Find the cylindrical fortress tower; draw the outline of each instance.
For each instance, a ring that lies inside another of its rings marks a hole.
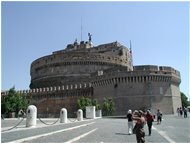
[[[40,88],[53,86],[57,86],[67,84],[77,83],[90,82],[91,74],[96,73],[99,71],[103,71],[110,68],[124,66],[128,71],[132,71],[132,58],[130,50],[123,46],[117,42],[110,43],[108,44],[100,45],[96,47],[91,47],[91,45],[88,41],[84,43],[83,40],[80,44],[76,43],[72,44],[69,44],[65,50],[58,51],[54,52],[50,55],[42,57],[34,61],[31,66],[31,81],[30,88]]]

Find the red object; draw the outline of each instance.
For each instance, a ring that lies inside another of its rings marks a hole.
[[[152,122],[154,119],[154,117],[150,114],[146,114],[146,115],[147,122]]]

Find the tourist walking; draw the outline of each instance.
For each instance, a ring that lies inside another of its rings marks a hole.
[[[184,107],[184,118],[187,118],[187,108]]]
[[[162,113],[158,108],[157,113],[157,124],[161,124],[162,118]]]
[[[133,125],[132,112],[131,110],[128,110],[127,118],[128,120],[128,133],[130,136],[133,132]]]
[[[180,107],[179,111],[180,109],[180,115],[182,118],[183,112],[182,107]]]
[[[134,129],[133,129],[136,135],[136,137],[137,143],[145,143],[145,138],[144,125],[146,122],[144,117],[143,116],[144,113],[140,110],[141,111],[135,112],[133,113],[133,117],[132,115],[133,120],[136,120],[136,123]]]
[[[154,120],[154,118],[150,111],[151,110],[147,110],[146,119],[148,128],[149,136],[151,135],[152,124]]]

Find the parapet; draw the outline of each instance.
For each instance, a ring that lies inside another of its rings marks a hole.
[[[139,66],[134,66],[133,69],[135,71],[150,71],[161,72],[166,74],[167,73],[176,75],[180,77],[180,72],[171,67],[167,66],[163,66],[149,65],[141,65]]]
[[[115,42],[108,43],[99,45],[96,47],[94,48],[105,49],[103,48],[108,49],[114,47],[121,47],[122,46],[119,42],[115,41]]]
[[[17,92],[21,94],[27,94],[31,93],[29,94],[38,93],[45,93],[49,92],[62,91],[70,90],[79,89],[83,89],[90,88],[92,86],[91,83],[83,83],[81,84],[75,84],[67,85],[57,86],[51,87],[37,88],[26,90],[18,90]],[[3,96],[8,94],[8,91],[5,91],[1,92],[1,95]]]
[[[158,66],[154,65],[140,65],[138,66],[134,66],[133,69],[135,71],[158,71]]]
[[[161,71],[170,72],[175,74],[179,76],[180,76],[180,72],[179,71],[174,69],[174,68],[166,66],[160,66],[159,69]]]

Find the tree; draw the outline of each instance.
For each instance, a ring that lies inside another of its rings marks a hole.
[[[94,99],[86,98],[83,97],[77,100],[77,107],[82,110],[83,110],[84,114],[86,112],[85,109],[86,111],[86,106],[95,106],[96,110],[100,110],[100,104],[99,104],[97,99]]]
[[[182,91],[181,94],[182,107],[186,107],[189,106],[188,98]]]
[[[109,116],[114,114],[113,113],[115,112],[115,104],[112,98],[104,98],[103,109],[103,115]]]
[[[17,93],[14,87],[9,90],[7,95],[3,96],[1,96],[1,110],[2,114],[5,114],[13,112],[19,113],[18,112],[20,109],[25,110],[26,110],[27,106],[28,108],[29,102],[29,101],[24,94]]]
[[[83,98],[78,99],[77,102],[77,107],[82,110],[83,110],[83,113],[85,111],[85,107],[88,106],[92,105],[91,104],[91,99],[82,97]]]
[[[100,104],[99,104],[97,99],[93,99],[92,102],[92,106],[95,106],[96,110],[100,110],[101,108]]]

